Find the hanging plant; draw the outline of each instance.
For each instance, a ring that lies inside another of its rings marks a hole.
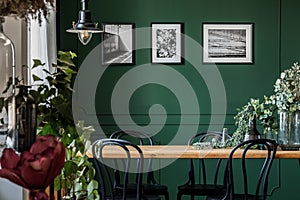
[[[29,18],[38,19],[38,20],[41,24],[43,16],[46,20],[49,14],[49,10],[55,7],[55,0],[1,0],[0,5],[0,18],[3,17],[10,16],[25,20],[27,23],[29,19]]]
[[[248,131],[249,125],[249,121],[252,121],[255,117],[260,123],[264,129],[264,134],[267,129],[270,129],[276,132],[278,127],[277,122],[276,115],[275,98],[277,98],[273,95],[269,96],[271,97],[265,96],[264,95],[264,99],[260,104],[260,100],[251,98],[249,102],[240,108],[237,109],[238,113],[234,116],[235,124],[237,127],[236,131],[234,132],[230,141],[229,142],[229,146],[234,146],[243,141],[244,140],[244,136],[249,130]]]

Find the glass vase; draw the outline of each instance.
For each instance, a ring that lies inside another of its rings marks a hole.
[[[278,139],[278,143],[282,150],[299,150],[300,146],[300,110],[292,112],[287,111],[283,111],[279,112],[279,120]]]
[[[244,141],[252,140],[254,139],[258,139],[260,138],[260,134],[258,130],[257,131],[256,122],[256,116],[254,116],[252,120],[251,118],[249,121],[248,128],[248,133],[246,133],[244,137]]]
[[[266,139],[276,140],[277,142],[276,136],[277,138],[276,131],[271,129],[270,127],[266,127],[264,130],[265,139]]]
[[[37,126],[36,115],[36,105],[34,99],[28,92],[28,88],[30,88],[30,86],[20,85],[16,85],[19,90],[19,91],[15,98],[16,102],[16,130],[17,139],[14,145],[15,150],[19,152],[23,152],[24,150],[29,151],[31,146],[34,142],[36,138],[36,130]]]
[[[3,25],[4,21],[4,17],[0,17],[0,154],[2,153],[2,149],[6,147],[13,147],[14,140],[15,136],[14,130],[15,130],[15,88],[15,51],[14,46],[11,40],[4,34]],[[12,139],[7,140],[8,135],[12,135]]]

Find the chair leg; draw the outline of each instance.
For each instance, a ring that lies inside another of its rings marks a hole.
[[[169,193],[167,192],[163,195],[165,196],[165,200],[169,200]]]
[[[181,200],[181,196],[182,196],[180,192],[178,192],[177,195],[177,200]]]

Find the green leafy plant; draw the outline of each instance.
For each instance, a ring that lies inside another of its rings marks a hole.
[[[280,76],[276,81],[274,87],[276,102],[276,107],[277,105],[279,111],[289,111],[294,112],[292,111],[300,110],[300,67],[298,63],[294,63],[294,65],[290,68],[283,71],[280,75]]]
[[[266,132],[265,131],[269,129],[275,132],[276,134],[278,127],[277,118],[276,116],[277,112],[276,101],[276,97],[273,95],[269,96],[264,96],[264,101],[260,104],[260,108],[258,111],[257,116],[258,114],[258,119],[262,125],[264,129],[264,133],[266,134]]]
[[[64,199],[99,199],[97,190],[98,186],[98,181],[94,180],[95,172],[94,168],[92,167],[86,154],[90,146],[90,135],[94,132],[94,128],[90,126],[85,128],[83,120],[76,124],[77,130],[80,136],[75,139],[72,139],[66,149],[66,160],[65,165],[62,172],[60,176],[56,177],[55,182],[55,190],[67,189],[68,191],[67,195],[64,196]],[[79,151],[81,155],[78,155]]]
[[[52,65],[56,69],[54,73],[44,70],[48,76],[43,80],[35,75],[33,78],[35,82],[44,81],[45,83],[37,85],[37,88],[29,91],[36,101],[37,105],[37,111],[38,125],[40,128],[38,134],[43,135],[51,134],[56,136],[61,139],[66,148],[66,160],[65,165],[60,176],[55,179],[55,186],[56,190],[64,189],[69,194],[64,198],[75,199],[99,199],[97,191],[98,185],[96,180],[94,179],[95,171],[88,159],[86,152],[89,147],[90,143],[89,137],[94,130],[92,127],[85,127],[83,122],[79,122],[75,125],[72,115],[72,103],[71,101],[73,92],[72,85],[72,80],[76,75],[77,69],[72,60],[76,57],[76,54],[69,52],[65,52],[59,51],[58,54],[57,64]],[[44,65],[40,60],[34,60],[34,68]]]
[[[230,141],[229,140],[229,144],[230,146],[234,146],[236,145],[244,140],[244,136],[248,131],[249,126],[249,122],[253,120],[255,117],[261,123],[264,129],[264,134],[266,134],[265,131],[270,130],[270,129],[276,132],[278,125],[277,126],[276,110],[275,101],[276,103],[275,96],[273,95],[269,97],[264,95],[264,99],[262,103],[260,103],[260,100],[251,98],[249,102],[240,108],[237,109],[237,113],[234,118],[235,122],[235,124],[237,127],[236,131],[234,132]]]

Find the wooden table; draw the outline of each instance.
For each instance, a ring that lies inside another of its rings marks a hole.
[[[227,159],[232,149],[218,149],[198,150],[191,146],[183,145],[159,145],[149,146],[143,145],[145,146],[139,146],[143,152],[144,158],[163,159],[175,159],[204,158],[208,159],[221,158]],[[276,157],[278,159],[278,166],[280,165],[280,159],[299,159],[300,162],[300,151],[283,151],[278,149],[276,153]],[[120,158],[125,157],[124,152],[117,149],[116,146],[106,146],[104,152],[104,157],[109,158]],[[247,158],[253,158],[251,159],[260,158],[265,158],[266,151],[262,150],[250,150],[247,154]],[[276,190],[280,188],[281,182],[281,175],[280,168],[281,167],[277,167],[278,173],[277,177],[277,181],[271,190],[270,195]],[[238,149],[234,155],[234,158],[241,158],[242,153],[244,149]],[[136,151],[132,151],[131,154],[133,157],[137,157]],[[90,150],[88,153],[88,156],[92,157]]]
[[[191,146],[181,145],[161,145],[147,146],[145,145],[140,147],[143,152],[145,158],[153,158],[164,159],[171,158],[169,159],[180,158],[186,159],[189,158],[211,158],[209,159],[218,158],[227,158],[231,150],[232,149],[214,149],[198,150]],[[120,158],[125,157],[125,154],[116,147],[114,146],[106,146],[104,153],[104,157],[109,158]],[[282,158],[291,159],[300,158],[300,151],[287,151],[277,150],[276,158]],[[266,151],[262,150],[250,150],[247,154],[247,158],[264,158]],[[234,154],[234,158],[241,158],[242,152],[242,148]],[[136,151],[132,152],[132,157],[137,157]],[[92,157],[91,152],[87,152],[88,156]]]

